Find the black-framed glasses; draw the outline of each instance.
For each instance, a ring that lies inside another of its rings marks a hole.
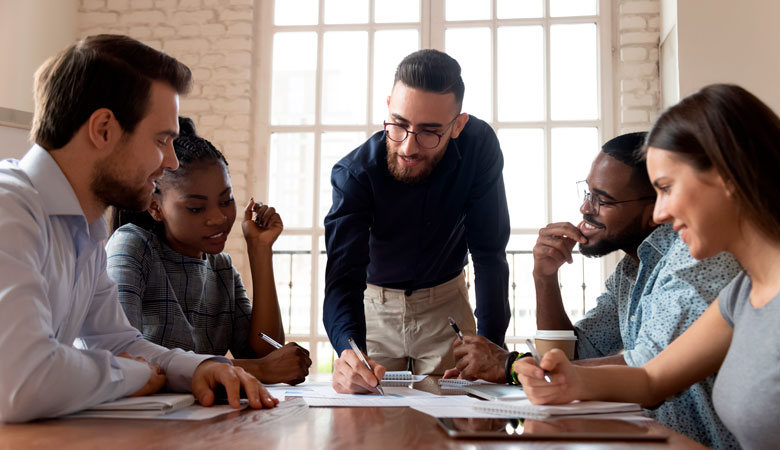
[[[404,125],[393,123],[384,122],[384,131],[388,139],[395,142],[403,142],[408,138],[409,134],[413,134],[418,145],[424,149],[435,149],[440,143],[445,131],[453,125],[458,116],[457,116],[443,129],[441,134],[430,131],[424,131],[414,132],[407,129]]]
[[[598,215],[600,211],[600,206],[613,206],[624,203],[649,200],[656,200],[656,195],[642,197],[635,199],[616,201],[606,201],[601,199],[597,194],[593,194],[590,190],[586,180],[576,182],[579,197],[581,204],[587,202],[593,215]]]

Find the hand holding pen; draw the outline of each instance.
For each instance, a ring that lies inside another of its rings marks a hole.
[[[540,365],[541,359],[536,348],[533,343],[530,339],[526,339],[526,343],[529,348],[532,355],[538,367]],[[544,378],[547,383],[553,383],[549,375],[549,372],[545,370],[544,373]]]
[[[373,373],[373,369],[372,368],[359,348],[352,337],[349,337],[348,340],[349,344],[360,360],[366,367],[369,371]],[[384,392],[379,382],[376,386],[377,391],[384,396]]]
[[[248,244],[255,243],[270,248],[275,242],[283,230],[283,223],[281,218],[274,208],[257,201],[256,203],[252,197],[244,210],[244,217],[242,223],[242,231]]]

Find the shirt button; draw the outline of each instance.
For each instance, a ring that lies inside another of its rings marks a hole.
[[[630,321],[635,322],[636,322],[637,318],[636,320],[636,315],[632,315],[631,317],[630,315]]]

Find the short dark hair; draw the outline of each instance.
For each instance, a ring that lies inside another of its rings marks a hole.
[[[191,73],[188,67],[171,57],[127,36],[106,34],[86,37],[45,62],[36,72],[34,91],[35,107],[31,134],[32,140],[47,150],[57,149],[66,145],[77,131],[97,109],[107,108],[112,111],[124,132],[131,133],[147,112],[152,82],[159,81],[169,83],[179,94],[187,94],[191,85]]]
[[[457,61],[445,53],[434,49],[424,49],[415,52],[405,57],[398,66],[395,73],[394,84],[400,81],[409,87],[439,94],[453,93],[459,110],[462,105],[465,89],[461,74],[461,68]]]
[[[154,195],[161,194],[160,186],[174,184],[187,176],[192,168],[201,167],[209,164],[222,163],[226,168],[228,164],[223,154],[209,141],[196,134],[194,122],[190,118],[184,117],[179,117],[179,135],[173,142],[175,153],[179,162],[178,168],[174,171],[165,170],[164,174],[157,182]],[[161,230],[157,221],[146,211],[132,211],[113,208],[111,215],[111,224],[112,232],[121,226],[128,223],[132,223],[149,231],[159,233]]]
[[[731,84],[714,84],[705,87],[666,110],[657,120],[648,135],[647,146],[669,151],[698,171],[704,171],[714,167],[720,176],[733,187],[738,206],[747,218],[769,237],[780,240],[780,178],[777,173],[780,162],[780,118],[763,102],[744,88]]]
[[[634,132],[618,136],[606,142],[602,147],[602,151],[617,160],[629,166],[633,169],[632,181],[639,191],[643,191],[654,192],[647,170],[646,162],[641,153],[647,136],[647,132]]]

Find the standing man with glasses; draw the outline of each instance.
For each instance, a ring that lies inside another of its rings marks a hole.
[[[509,322],[508,267],[505,254],[510,228],[502,171],[504,159],[495,133],[487,123],[461,112],[464,89],[459,63],[444,53],[434,50],[421,50],[406,57],[397,68],[392,93],[387,99],[388,115],[383,129],[336,164],[332,170],[333,204],[324,222],[328,257],[323,318],[330,340],[340,357],[334,363],[333,387],[340,393],[372,393],[386,370],[406,370],[411,367],[418,374],[440,374],[454,363],[451,344],[455,336],[446,318],[451,315],[466,334],[476,334],[475,313],[479,323],[478,334],[501,346]],[[477,312],[470,310],[464,270],[470,252],[475,267]],[[347,341],[351,336],[368,356],[371,372],[360,360]]]
[[[641,366],[658,354],[693,323],[739,271],[737,262],[726,252],[700,262],[691,256],[687,246],[670,224],[658,225],[652,221],[655,193],[648,176],[645,162],[635,155],[643,145],[646,133],[631,133],[608,140],[593,162],[587,180],[578,182],[583,219],[577,226],[566,222],[550,224],[541,230],[533,251],[534,261],[533,277],[536,289],[537,328],[541,330],[573,330],[577,337],[576,356],[577,364],[590,366],[610,364]],[[719,420],[712,405],[713,376],[668,400],[652,413],[658,421],[710,447],[721,448],[736,447],[736,441]],[[620,249],[626,253],[606,282],[606,290],[597,298],[597,306],[587,312],[582,320],[573,325],[565,309],[558,281],[558,271],[564,262],[573,263],[572,250],[578,242],[580,253],[588,257],[600,257]],[[506,382],[504,367],[518,356],[479,338],[467,337],[463,345],[456,345],[454,352],[458,361],[455,369],[447,372],[446,377],[480,378],[497,382]]]

